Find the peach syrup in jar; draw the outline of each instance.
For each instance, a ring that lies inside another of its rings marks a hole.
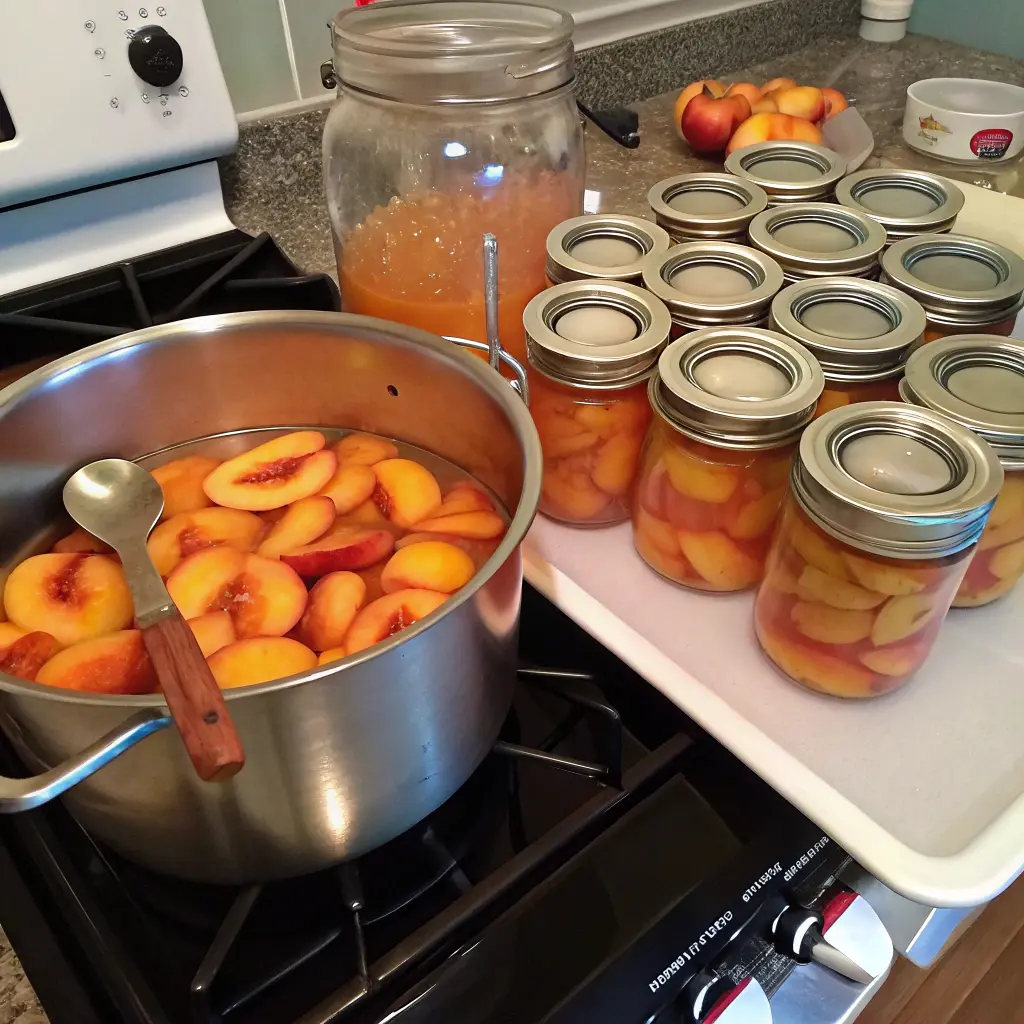
[[[989,445],[973,433],[931,410],[886,401],[845,406],[822,415],[803,432],[794,462],[790,489],[755,604],[755,627],[760,644],[775,666],[795,681],[811,689],[840,697],[865,698],[893,690],[911,678],[928,656],[969,563],[1004,477],[997,457]]]
[[[667,346],[647,389],[654,417],[644,448],[633,511],[633,544],[648,566],[672,581],[702,591],[731,592],[753,587],[761,578],[770,538],[786,489],[791,459],[799,434],[812,417],[823,386],[822,370],[807,349],[779,334],[758,328],[720,327],[693,332]]]

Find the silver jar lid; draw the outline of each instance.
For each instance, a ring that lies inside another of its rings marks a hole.
[[[939,339],[921,348],[908,361],[900,390],[904,401],[940,412],[983,437],[996,451],[1005,469],[1024,470],[1024,342],[987,335],[959,335]]]
[[[887,282],[915,297],[935,322],[955,325],[987,324],[1015,315],[1024,300],[1024,260],[1013,252],[994,242],[957,234],[926,234],[903,239],[893,244],[882,256],[882,269]]]
[[[731,449],[767,449],[793,442],[811,419],[825,384],[818,362],[804,347],[780,334],[759,328],[717,327],[695,331],[669,344],[658,359],[658,371],[651,379],[648,392],[653,410],[677,430],[698,440]]]
[[[648,201],[658,224],[667,230],[674,239],[728,240],[744,236],[750,221],[768,206],[768,196],[761,187],[736,175],[714,172],[697,172],[678,175],[658,181],[648,192]]]
[[[744,147],[729,155],[724,164],[726,172],[748,179],[766,191],[770,205],[813,201],[831,197],[838,182],[846,174],[847,162],[839,154],[816,144],[794,141],[768,141]]]
[[[916,234],[946,232],[951,229],[964,204],[964,194],[954,183],[940,176],[923,171],[887,168],[859,170],[843,178],[836,187],[836,199],[838,203],[875,219],[885,228],[890,242]]]
[[[438,0],[427,5],[416,0],[394,0],[388,3],[352,7],[333,16],[334,74],[347,88],[414,105],[500,102],[539,95],[568,84],[574,80],[573,17],[543,6],[494,0],[484,3],[462,0]]]
[[[625,215],[602,214],[581,216],[564,221],[552,228],[546,240],[546,273],[551,280],[559,283],[586,279],[639,281],[646,257],[666,251],[672,243],[668,233],[662,228],[644,219]]]
[[[993,449],[977,435],[932,410],[891,402],[868,402],[836,408],[815,420],[803,433],[791,475],[791,492],[809,517],[831,536],[862,551],[903,559],[937,558],[957,552],[978,541],[990,508],[1003,483],[1003,471]]]
[[[795,339],[808,348],[820,362],[828,381],[862,382],[885,379],[899,374],[910,351],[922,341],[926,325],[925,311],[916,300],[892,287],[860,278],[829,277],[804,280],[786,287],[773,299],[769,326]]]
[[[638,382],[650,374],[669,338],[671,319],[667,309],[659,299],[637,286],[620,282],[575,281],[554,286],[535,296],[526,306],[523,316],[528,358],[532,367],[544,375],[565,384],[583,387],[622,388]]]
[[[697,328],[725,324],[759,324],[765,321],[772,298],[783,285],[783,272],[774,259],[749,247],[730,242],[698,241],[676,245],[660,256],[649,259],[644,266],[642,276],[644,286],[664,302],[676,323],[689,328]]]
[[[886,240],[885,230],[874,220],[847,208],[829,203],[801,203],[770,209],[754,218],[748,230],[750,244],[771,255],[782,267],[787,280],[791,281],[818,276],[862,276],[874,274],[877,270],[879,253],[883,250]]]

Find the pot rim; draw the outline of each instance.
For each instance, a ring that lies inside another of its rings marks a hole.
[[[432,613],[384,641],[358,653],[282,679],[222,691],[227,702],[260,696],[314,682],[383,655],[417,636],[472,598],[521,544],[536,515],[540,499],[542,455],[540,442],[528,407],[505,379],[481,360],[451,342],[422,330],[368,316],[335,312],[270,310],[208,315],[150,327],[117,336],[52,361],[0,390],[0,425],[5,411],[28,395],[66,375],[73,375],[81,365],[145,344],[168,343],[181,336],[256,326],[341,327],[388,333],[430,348],[470,377],[503,407],[523,445],[523,485],[518,505],[499,546],[467,585]],[[0,674],[0,692],[67,703],[129,709],[168,708],[163,694],[115,695],[61,689]]]

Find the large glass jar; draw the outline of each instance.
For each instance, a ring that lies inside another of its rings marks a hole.
[[[523,3],[441,2],[400,2],[352,8],[339,13],[332,23],[338,98],[326,122],[323,147],[326,195],[336,249],[344,310],[385,318],[441,334],[486,341],[481,237],[488,231],[498,238],[500,338],[505,349],[525,359],[522,316],[526,303],[545,286],[545,240],[557,223],[582,212],[584,160],[582,131],[573,95],[572,18],[564,13]]]
[[[841,697],[866,698],[893,690],[907,681],[927,658],[973,553],[1004,475],[993,450],[977,436],[932,410],[885,402],[844,406],[817,419],[803,433],[793,467],[790,490],[755,604],[755,628],[762,647],[773,663],[791,679],[811,689]]]

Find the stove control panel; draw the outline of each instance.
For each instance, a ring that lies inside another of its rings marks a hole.
[[[155,5],[109,0],[49,0],[45,3],[0,0],[0,95],[8,127],[0,142],[0,210],[15,205],[209,159],[231,150],[237,138],[237,124],[201,0],[167,0]]]
[[[748,975],[736,984],[723,974],[701,972],[687,985],[676,1004],[680,1024],[772,1024],[773,1020],[770,1004],[764,989],[754,977]]]

